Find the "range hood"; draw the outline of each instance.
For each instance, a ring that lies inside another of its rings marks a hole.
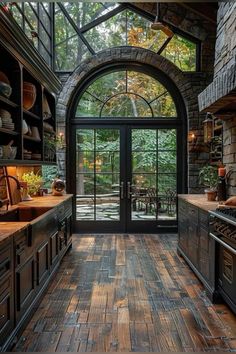
[[[214,78],[212,83],[198,96],[199,110],[201,112],[210,112],[221,119],[224,120],[230,119],[236,116],[236,64],[231,66],[221,74],[219,74]]]

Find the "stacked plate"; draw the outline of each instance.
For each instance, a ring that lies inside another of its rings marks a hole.
[[[32,153],[31,157],[33,161],[34,160],[41,160],[42,156],[40,153]]]
[[[32,158],[32,152],[28,150],[24,149],[23,156],[24,154],[24,159],[27,160],[31,160]]]
[[[9,129],[9,130],[13,130],[15,129],[15,125],[12,120],[11,115],[11,113],[3,109],[0,109],[0,115],[2,122],[2,128]]]

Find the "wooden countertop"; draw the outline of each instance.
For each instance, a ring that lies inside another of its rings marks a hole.
[[[59,205],[63,202],[69,199],[74,196],[71,194],[66,194],[62,196],[56,196],[48,195],[40,197],[33,197],[33,200],[29,201],[20,202],[20,203],[16,205],[10,206],[8,211],[16,210],[19,207],[34,207],[43,208],[41,207],[53,208]],[[7,238],[26,228],[27,228],[31,221],[27,222],[18,221],[16,222],[8,221],[0,222],[0,243]]]
[[[207,196],[204,194],[179,194],[178,197],[188,202],[189,203],[194,205],[206,211],[210,211],[214,210],[218,207],[218,203],[217,201],[213,201],[213,202],[207,200]]]

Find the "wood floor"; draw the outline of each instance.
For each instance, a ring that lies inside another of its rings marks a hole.
[[[42,302],[31,321],[16,345],[13,351],[57,351],[61,352],[72,351],[104,352],[109,351],[174,351],[236,351],[236,318],[225,305],[212,305],[206,296],[200,283],[185,263],[176,253],[177,240],[175,235],[102,235],[78,236],[74,235],[72,250],[66,256],[56,276]]]

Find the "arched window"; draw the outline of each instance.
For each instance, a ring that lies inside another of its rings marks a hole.
[[[90,117],[99,118],[164,118],[168,119],[177,117],[175,104],[168,90],[158,81],[149,75],[139,72],[131,70],[119,70],[103,75],[96,79],[93,83],[89,85],[80,97],[76,111],[76,118]]]

